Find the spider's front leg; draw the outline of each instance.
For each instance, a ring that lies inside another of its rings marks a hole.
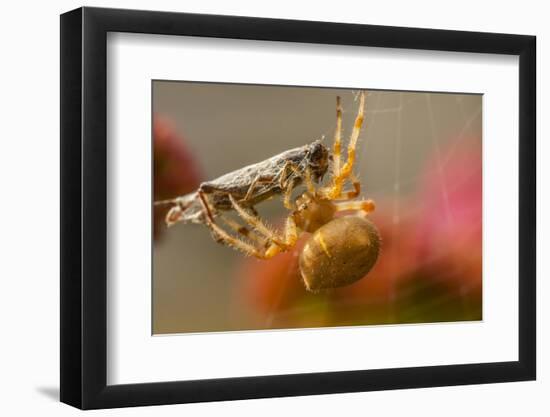
[[[355,156],[357,143],[364,119],[365,99],[365,93],[361,92],[359,96],[359,106],[358,111],[348,145],[347,150],[347,159],[343,166],[340,165],[341,151],[341,131],[342,125],[341,121],[342,113],[340,99],[337,99],[337,128],[335,134],[333,153],[333,159],[332,180],[330,186],[321,190],[321,195],[331,200],[356,198],[360,191],[360,183],[353,173],[353,167],[355,160]],[[355,190],[351,191],[344,191],[343,188],[346,180],[350,179]]]
[[[298,232],[296,224],[292,215],[289,215],[285,223],[284,236],[284,245],[282,246],[274,242],[268,247],[265,253],[266,257],[270,258],[278,254],[278,253],[286,251],[294,247],[298,239]]]
[[[363,215],[369,214],[375,210],[375,204],[372,200],[368,199],[369,200],[355,201],[351,201],[347,202],[343,201],[334,203],[336,208],[336,212],[347,211],[356,211]]]
[[[267,241],[255,240],[256,245],[245,241],[243,239],[231,235],[215,223],[208,222],[207,225],[211,230],[211,232],[216,241],[236,249],[247,255],[262,259],[269,259],[280,253],[288,250],[294,246],[297,240],[297,229],[293,219],[289,215],[285,229],[285,238],[283,244],[272,242],[266,246],[264,242],[269,242]]]
[[[297,229],[295,224],[293,218],[289,217],[286,224],[283,238],[278,237],[275,233],[271,231],[254,215],[249,213],[237,203],[231,195],[228,195],[237,213],[253,228],[253,232],[224,216],[222,216],[222,221],[241,236],[233,236],[217,224],[209,213],[211,213],[207,197],[204,193],[200,192],[199,195],[205,211],[205,224],[210,230],[215,240],[221,243],[234,248],[248,255],[261,259],[268,259],[283,251],[285,251],[294,246],[297,239]],[[243,239],[243,237],[253,240],[254,244]],[[257,234],[265,238],[258,237]]]
[[[337,118],[333,147],[333,166],[332,171],[333,175],[337,175],[340,171],[341,153],[341,147],[342,125],[342,115],[343,111],[340,96],[337,96],[336,114]]]
[[[259,235],[253,231],[242,225],[236,221],[222,214],[218,216],[221,220],[221,221],[233,231],[239,235],[251,241],[260,247],[266,247],[267,240]]]
[[[210,206],[206,193],[199,191],[199,197],[202,204],[205,215],[204,224],[209,228],[213,238],[218,242],[234,248],[242,252],[247,255],[256,257],[261,259],[265,259],[265,250],[261,250],[241,238],[233,236],[230,234],[216,223],[212,215],[212,209]],[[222,215],[221,217],[223,222],[240,235],[248,237],[248,229],[242,227],[236,222]]]
[[[252,214],[242,207],[239,204],[232,195],[228,195],[234,209],[244,221],[249,226],[254,230],[277,246],[284,250],[287,250],[294,245],[297,239],[297,233],[295,224],[293,218],[289,217],[285,226],[285,231],[282,237],[265,225],[261,219],[257,216]]]

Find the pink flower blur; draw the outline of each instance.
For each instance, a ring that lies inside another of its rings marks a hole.
[[[199,185],[200,181],[199,169],[191,154],[187,148],[184,140],[177,132],[174,126],[167,120],[157,115],[153,118],[154,164],[154,201],[169,199],[191,192]],[[154,233],[155,239],[159,238],[164,227],[164,218],[167,211],[167,207],[155,207],[155,216]]]

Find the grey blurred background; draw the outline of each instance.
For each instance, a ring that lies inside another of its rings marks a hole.
[[[153,81],[153,112],[172,122],[201,169],[203,180],[212,179],[228,172],[259,161],[293,147],[300,146],[323,137],[326,145],[331,146],[336,122],[335,108],[336,96],[341,95],[344,109],[344,141],[348,138],[357,111],[356,90],[316,88],[197,83],[174,81]],[[376,200],[399,194],[403,196],[414,191],[419,172],[429,156],[457,136],[475,133],[481,137],[481,95],[379,91],[368,90],[365,124],[359,140],[356,168],[362,182],[364,196]],[[236,294],[241,254],[214,242],[206,228],[199,225],[177,225],[167,230],[154,247],[153,270],[153,334],[252,329],[264,327],[266,321]],[[263,218],[274,220],[286,215],[279,199],[257,206]]]

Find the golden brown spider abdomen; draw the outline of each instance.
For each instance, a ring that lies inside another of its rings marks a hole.
[[[349,215],[337,218],[322,226],[308,239],[301,253],[299,262],[301,274],[307,289],[314,292],[319,290],[339,287],[351,284],[365,276],[375,264],[378,257],[380,246],[380,236],[375,226],[366,217]]]

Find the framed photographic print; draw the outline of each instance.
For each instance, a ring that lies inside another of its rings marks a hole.
[[[84,409],[517,381],[535,379],[535,227],[535,38],[531,36],[129,10],[82,8],[61,15],[61,401]]]

